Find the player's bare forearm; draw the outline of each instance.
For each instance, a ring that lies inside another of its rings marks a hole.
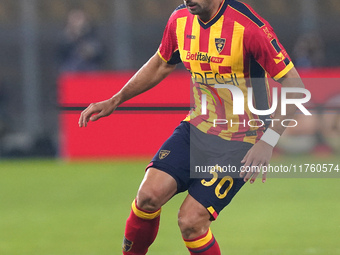
[[[274,147],[262,140],[260,140],[251,148],[241,162],[245,164],[243,169],[250,169],[247,173],[245,171],[240,173],[240,177],[244,177],[244,181],[247,182],[250,178],[250,183],[253,183],[259,174],[259,170],[264,166],[268,166],[270,160],[272,156],[273,148]],[[277,109],[274,114],[274,119],[276,119],[272,123],[269,128],[276,132],[280,135],[284,132],[285,128],[281,123],[284,119],[292,119],[297,109],[296,105],[290,104],[286,106],[286,115],[283,115],[281,111],[281,100],[279,97],[278,101],[278,105]],[[304,88],[304,84],[302,82],[300,77],[295,68],[292,68],[280,81],[282,87],[287,87]],[[291,93],[286,96],[290,99],[297,99],[302,97],[301,93]],[[262,182],[266,182],[266,172],[264,172],[262,176]],[[253,166],[253,169],[248,167]]]
[[[152,88],[162,81],[166,77],[175,69],[176,65],[170,65],[163,61],[157,52],[129,81],[114,97],[119,97],[119,104],[120,104],[148,90]]]
[[[274,114],[274,118],[272,119],[278,120],[273,122],[274,124],[269,127],[280,135],[282,135],[285,129],[285,127],[280,123],[285,119],[292,119],[298,107],[294,104],[288,104],[286,107],[286,115],[282,115],[281,106],[281,97],[279,97],[278,100],[278,106]],[[296,69],[292,68],[286,75],[281,78],[279,82],[281,83],[282,87],[289,88],[305,88],[305,87]],[[300,93],[289,93],[288,95],[287,93],[287,98],[292,99],[296,99],[301,98],[304,96]]]
[[[175,69],[176,65],[170,65],[165,62],[161,59],[157,53],[156,53],[126,84],[119,92],[109,99],[101,102],[90,104],[81,114],[79,120],[79,127],[86,127],[89,121],[95,121],[103,117],[110,115],[119,105],[128,100],[154,87]]]

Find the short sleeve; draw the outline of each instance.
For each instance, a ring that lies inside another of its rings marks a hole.
[[[163,37],[160,45],[158,51],[159,56],[166,62],[169,64],[173,64],[174,65],[182,62],[180,58],[180,54],[179,54],[177,41],[176,30],[176,19],[175,19],[171,16],[168,22],[164,31]]]
[[[280,43],[271,26],[267,24],[262,27],[252,30],[250,40],[250,52],[255,59],[265,70],[273,79],[277,80],[281,78],[293,68],[294,66],[286,51]]]

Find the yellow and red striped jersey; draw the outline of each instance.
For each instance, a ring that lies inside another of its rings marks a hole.
[[[247,102],[245,106],[243,115],[233,115],[233,96],[229,90],[224,88],[214,88],[216,84],[225,84],[237,86],[243,93],[246,102],[248,97],[248,86],[253,88],[254,107],[259,110],[269,109],[271,104],[271,96],[268,85],[267,74],[276,80],[282,78],[287,72],[293,68],[293,64],[286,52],[278,40],[271,26],[248,5],[234,0],[224,0],[215,16],[207,22],[203,22],[197,15],[192,15],[183,4],[175,10],[168,21],[158,53],[163,60],[170,64],[176,64],[182,62],[191,75],[193,83],[192,90],[192,95],[194,99],[194,108],[186,120],[205,133],[216,135],[224,139],[248,142],[253,144],[263,135],[264,127],[259,127],[256,120],[268,118],[270,116],[258,116],[250,112]],[[206,114],[202,115],[202,94],[206,94],[207,108]],[[221,125],[214,125],[215,119],[225,119],[228,123]],[[247,125],[253,120],[253,124]]]

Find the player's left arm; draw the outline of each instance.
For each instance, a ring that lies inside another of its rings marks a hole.
[[[240,177],[244,177],[244,181],[247,182],[250,178],[250,183],[253,183],[259,174],[262,166],[267,166],[272,156],[273,149],[274,147],[263,140],[259,140],[248,152],[242,161],[245,170],[247,166],[254,166],[253,171],[243,172],[240,173]],[[286,115],[282,115],[281,110],[281,98],[278,98],[278,106],[274,114],[275,121],[276,125],[274,124],[270,126],[270,132],[273,131],[281,136],[285,130],[284,126],[279,124],[285,119],[292,119],[297,109],[296,105],[290,104],[286,106]],[[296,69],[294,67],[284,75],[279,81],[283,87],[287,87],[304,88],[304,85]],[[302,93],[290,93],[286,95],[290,99],[297,99],[302,97]],[[262,178],[262,182],[266,182],[266,172],[264,172]]]

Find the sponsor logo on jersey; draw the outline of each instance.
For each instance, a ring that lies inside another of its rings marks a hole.
[[[226,39],[222,38],[215,38],[215,45],[218,52],[221,53],[224,48],[226,41]]]
[[[170,153],[170,151],[166,150],[161,150],[159,153],[159,159],[161,159],[161,160],[167,157]]]
[[[186,35],[186,38],[189,39],[196,39],[196,36],[194,35]]]
[[[232,84],[236,86],[240,86],[239,83],[236,73],[226,74],[222,75],[218,73],[208,72],[192,72],[190,71],[193,83],[197,83],[206,85],[225,84]]]
[[[188,52],[186,58],[186,60],[194,60],[203,62],[214,63],[219,63],[219,64],[223,62],[224,58],[216,57],[209,56],[207,53],[198,52],[194,53]]]
[[[123,252],[129,252],[132,248],[133,242],[129,240],[124,236],[122,248]]]

